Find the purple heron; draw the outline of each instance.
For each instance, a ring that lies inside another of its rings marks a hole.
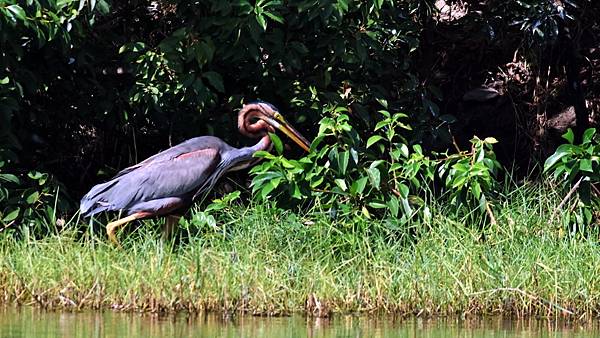
[[[106,227],[108,236],[113,243],[118,244],[115,233],[118,228],[134,220],[158,216],[165,216],[191,205],[195,198],[211,190],[219,178],[228,172],[247,168],[259,160],[252,156],[258,151],[264,150],[268,151],[273,147],[268,133],[279,129],[307,152],[311,143],[290,125],[273,105],[265,102],[255,102],[243,106],[238,117],[238,126],[240,133],[246,136],[261,139],[252,147],[234,148],[217,137],[203,136],[190,139],[150,157],[139,163],[124,169],[109,181],[95,186],[81,199],[80,210],[82,217],[88,217],[103,211],[119,211],[124,213],[125,217],[109,223]],[[173,218],[167,217],[167,229],[172,226]]]

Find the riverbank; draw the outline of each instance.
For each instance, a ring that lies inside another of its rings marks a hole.
[[[431,217],[405,225],[389,222],[377,222],[357,216],[349,220],[333,219],[327,214],[316,212],[300,215],[264,205],[241,206],[231,205],[213,213],[217,220],[216,224],[206,220],[206,213],[196,212],[186,220],[174,241],[162,241],[158,221],[145,221],[127,234],[119,234],[124,248],[116,248],[109,244],[101,230],[81,234],[67,228],[58,234],[35,239],[25,233],[19,240],[9,233],[0,234],[0,301],[7,304],[29,304],[52,309],[107,309],[155,312],[200,311],[241,312],[262,315],[282,315],[300,312],[321,316],[337,313],[394,313],[400,315],[469,315],[490,314],[552,316],[556,315],[580,318],[598,317],[600,313],[600,254],[597,229],[581,234],[570,235],[561,224],[560,216],[550,223],[551,216],[561,199],[549,187],[527,186],[508,193],[492,206],[498,224],[482,226],[466,225],[464,220],[448,214],[442,206],[432,207]]]

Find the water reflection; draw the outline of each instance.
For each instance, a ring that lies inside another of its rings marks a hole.
[[[331,319],[312,319],[299,316],[276,318],[265,318],[246,316],[238,316],[231,319],[225,319],[218,315],[200,315],[156,316],[145,314],[130,314],[109,312],[49,312],[28,307],[15,308],[11,307],[0,308],[0,337],[30,337],[34,338],[49,337],[239,337],[427,337],[432,338],[449,337],[594,337],[600,334],[599,322],[573,323],[533,319],[523,320],[514,320],[499,318],[473,319],[440,319],[436,320],[418,319],[402,319],[391,317],[364,317],[342,316]]]

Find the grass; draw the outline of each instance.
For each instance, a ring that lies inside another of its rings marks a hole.
[[[122,249],[110,246],[102,231],[79,233],[69,227],[59,233],[36,239],[24,232],[18,240],[14,234],[0,234],[0,303],[34,304],[46,308],[80,309],[84,308],[158,312],[203,311],[243,312],[261,315],[275,315],[299,312],[320,316],[336,313],[367,313],[384,312],[405,315],[468,315],[491,314],[585,317],[597,317],[600,312],[600,254],[597,229],[572,235],[563,229],[558,216],[554,225],[547,222],[561,198],[548,187],[526,185],[512,190],[493,204],[497,225],[477,226],[466,224],[468,218],[452,215],[450,207],[432,206],[431,217],[403,225],[388,221],[374,221],[358,216],[348,219],[332,219],[327,214],[316,212],[298,214],[263,205],[241,206],[232,205],[213,213],[217,219],[216,226],[204,221],[206,214],[195,210],[185,223],[174,241],[161,241],[158,221],[146,221],[126,234],[118,234],[124,244]]]

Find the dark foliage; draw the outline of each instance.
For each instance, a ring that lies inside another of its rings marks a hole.
[[[331,175],[331,188],[340,174],[365,195],[347,199],[360,208],[396,198],[390,208],[410,211],[408,189],[422,189],[413,183],[391,182],[374,188],[376,169],[385,180],[396,175],[390,168],[402,158],[411,158],[405,148],[422,155],[413,145],[422,144],[425,154],[460,147],[467,157],[449,157],[459,163],[476,151],[470,151],[472,135],[499,139],[499,159],[506,164],[529,165],[534,150],[546,157],[555,147],[545,127],[568,106],[574,106],[577,137],[582,137],[586,124],[596,123],[599,99],[593,95],[598,64],[596,19],[600,11],[594,1],[527,1],[507,2],[483,1],[448,2],[445,8],[429,0],[352,2],[344,0],[236,1],[51,1],[0,1],[0,184],[0,220],[5,224],[29,219],[37,213],[52,214],[49,223],[55,223],[56,211],[48,210],[62,181],[60,201],[77,200],[91,185],[111,176],[119,169],[188,138],[204,134],[214,134],[237,146],[245,141],[236,134],[235,113],[242,103],[259,98],[273,103],[309,137],[323,136],[318,130],[322,117],[331,122],[346,116],[351,133],[321,124],[321,129],[339,137],[324,138],[329,150],[346,160],[349,153],[357,165]],[[320,158],[310,158],[312,172],[333,154],[323,152]],[[469,187],[460,196],[481,196]],[[402,116],[402,124],[392,126],[390,118]],[[388,129],[397,132],[384,142]],[[364,189],[368,178],[373,195]],[[380,140],[377,150],[366,150]],[[556,132],[559,136],[574,121]],[[380,139],[368,141],[373,135],[382,135]],[[313,196],[298,189],[299,196]],[[374,162],[374,155],[387,163]],[[496,166],[490,161],[484,171]],[[488,177],[478,183],[488,186]],[[299,184],[310,191],[310,183]],[[471,91],[484,86],[484,92]]]

